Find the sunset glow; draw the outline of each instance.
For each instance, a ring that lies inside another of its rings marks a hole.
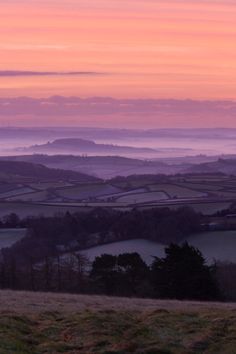
[[[21,0],[11,0],[1,4],[0,19],[1,27],[0,36],[0,96],[5,97],[23,96],[46,97],[52,95],[71,95],[83,97],[94,96],[111,96],[117,98],[148,98],[235,99],[236,75],[236,1],[219,0],[191,1],[167,0],[135,0],[131,1],[119,0],[51,0],[47,1]],[[1,75],[6,70],[14,71],[53,72],[80,72],[85,74],[77,75],[14,76]],[[95,74],[86,75],[87,71]]]

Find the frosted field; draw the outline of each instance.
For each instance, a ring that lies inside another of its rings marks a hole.
[[[126,195],[121,197],[117,199],[118,202],[131,203],[141,203],[159,201],[168,199],[168,197],[165,192],[159,191],[161,192],[153,192],[139,193]]]
[[[99,196],[112,194],[117,193],[119,193],[121,190],[118,188],[108,184],[96,184],[92,185],[88,184],[87,185],[83,185],[75,187],[69,188],[61,189],[57,191],[57,194],[63,197],[70,199],[85,199],[91,197],[95,197]]]
[[[176,197],[180,198],[184,198],[185,197],[189,198],[194,197],[192,198],[199,197],[204,197],[208,194],[206,193],[193,190],[176,185],[172,184],[154,184],[156,185],[152,185],[148,186],[151,191],[163,191],[165,192],[172,198]]]
[[[0,193],[0,198],[5,198],[12,197],[25,194],[34,192],[34,190],[32,188],[28,187],[23,187],[25,188],[20,188],[8,191],[9,192],[4,192]]]
[[[95,259],[95,257],[99,256],[103,254],[107,254],[118,255],[124,253],[131,253],[136,252],[140,254],[140,255],[147,264],[151,264],[153,260],[153,256],[162,257],[164,256],[164,250],[165,246],[161,244],[147,240],[143,239],[133,239],[135,240],[130,240],[112,243],[104,245],[96,246],[84,251],[80,252],[88,257],[91,262]]]
[[[216,231],[214,232],[209,232],[193,235],[186,239],[188,243],[199,249],[202,253],[208,263],[212,263],[216,260],[219,261],[236,262],[236,231]],[[167,246],[159,243],[143,239],[132,239],[134,240],[123,241],[97,246],[80,252],[88,257],[90,261],[94,261],[95,257],[100,256],[103,254],[107,254],[118,255],[122,253],[129,253],[136,252],[140,254],[140,255],[147,264],[151,264],[153,260],[153,256],[162,257],[165,255],[164,249]]]
[[[236,262],[236,231],[215,231],[213,232],[209,232],[193,235],[186,240],[192,245],[198,248],[203,254],[206,258],[209,263],[214,262],[212,261],[217,260],[231,262]]]
[[[215,195],[219,197],[221,197],[230,198],[228,199],[236,198],[236,193],[235,189],[234,191],[222,190],[224,191],[220,191],[214,192],[214,196]]]
[[[16,213],[20,218],[22,218],[30,216],[37,216],[41,215],[48,216],[53,216],[58,213],[65,213],[68,211],[72,213],[75,212],[86,211],[86,208],[85,208],[80,205],[70,205],[68,202],[68,205],[62,205],[54,203],[54,204],[45,203],[45,204],[41,203],[19,202],[1,202],[0,205],[0,217],[2,217],[8,215],[12,213]]]
[[[25,202],[30,201],[34,202],[43,201],[47,200],[49,197],[49,195],[47,191],[41,191],[39,192],[29,193],[21,195],[8,198],[6,199],[9,201],[15,201],[19,200]]]
[[[31,183],[30,186],[31,187],[34,189],[39,190],[46,190],[51,188],[55,189],[60,188],[70,187],[74,185],[73,184],[65,182],[44,182],[40,183]]]
[[[182,182],[178,182],[178,185],[184,188],[192,189],[195,190],[212,191],[216,191],[222,189],[222,186],[218,185],[203,183],[198,183]]]
[[[99,197],[96,199],[102,200],[106,199],[111,198],[117,199],[124,196],[132,195],[136,194],[143,193],[147,192],[146,188],[137,188],[139,189],[134,189],[130,191],[117,193],[113,194],[111,194]]]
[[[23,238],[26,234],[26,229],[0,229],[0,249],[11,246],[18,241]]]
[[[15,190],[22,187],[22,185],[14,183],[0,183],[0,194],[3,193],[5,193],[12,190]]]

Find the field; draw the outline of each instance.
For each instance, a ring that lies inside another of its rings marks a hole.
[[[25,195],[25,194],[34,192],[33,189],[32,189],[28,187],[24,187],[15,189],[5,192],[1,192],[0,197],[1,199],[5,199],[11,197],[15,197],[19,195],[20,196]]]
[[[118,202],[131,203],[129,204],[143,203],[155,201],[159,201],[168,199],[168,197],[165,192],[160,191],[158,192],[154,192],[138,193],[130,194],[117,198]]]
[[[129,191],[125,191],[112,194],[106,195],[100,196],[102,197],[97,197],[98,200],[116,200],[121,197],[125,196],[129,196],[131,193],[131,195],[135,194],[146,193],[147,191],[147,189],[145,188],[136,188],[138,189],[133,189]]]
[[[161,177],[162,182],[158,182],[159,176],[131,176],[127,178],[96,182],[81,183],[77,182],[55,180],[34,183],[0,183],[0,217],[12,212],[19,213],[20,216],[45,214],[43,215],[52,215],[58,212],[77,210],[80,208],[106,207],[123,209],[132,208],[135,206],[139,208],[160,207],[178,208],[182,206],[189,206],[198,211],[207,215],[211,215],[219,211],[229,208],[232,203],[236,202],[236,180],[234,176],[208,175],[201,175],[167,176]]]
[[[236,256],[235,252],[236,244],[236,231],[214,231],[212,232],[206,232],[190,236],[187,240],[190,244],[199,249],[210,263],[214,262],[214,260],[225,262],[236,262]]]
[[[120,193],[120,189],[109,184],[92,184],[76,186],[77,187],[64,188],[57,191],[58,195],[67,199],[77,200],[81,200],[98,197],[102,195],[107,195],[116,193]]]
[[[7,354],[56,354],[60,353],[69,354],[90,354],[94,353],[105,354],[194,354],[198,353],[211,354],[234,354],[236,345],[236,304],[184,302],[118,298],[95,296],[34,293],[6,291],[0,291],[0,353]]]
[[[48,200],[46,199],[50,198],[49,193],[46,191],[39,191],[41,192],[37,192],[24,194],[19,197],[20,196],[15,196],[7,198],[8,201],[19,201],[17,200],[24,201],[30,201],[34,202]]]
[[[5,247],[9,247],[13,245],[14,243],[18,241],[25,236],[26,232],[26,229],[0,229],[0,249],[1,249]]]
[[[61,205],[57,203],[49,205],[42,204],[38,203],[23,202],[19,201],[20,202],[0,202],[0,217],[3,217],[12,213],[16,213],[19,217],[23,218],[25,217],[37,215],[41,215],[52,216],[59,213],[64,213],[68,211],[72,212],[83,211],[87,209],[83,206],[79,205],[76,206],[68,204],[66,205]]]
[[[151,241],[143,239],[132,239],[134,240],[129,240],[111,243],[109,244],[101,245],[79,252],[82,254],[86,255],[90,261],[94,261],[95,257],[100,256],[103,254],[107,254],[118,255],[124,253],[131,253],[135,252],[139,253],[143,260],[149,264],[151,264],[153,260],[153,256],[164,257],[164,250],[165,246],[161,244]]]
[[[188,188],[173,184],[155,184],[157,185],[152,185],[148,186],[151,191],[165,191],[169,196],[169,198],[190,198],[204,197],[207,195],[206,192],[200,192],[196,190],[192,189],[196,186],[191,187],[193,188]]]
[[[217,191],[222,189],[223,188],[219,185],[215,184],[210,184],[210,182],[206,183],[188,182],[179,182],[178,185],[184,187],[182,188],[187,188],[196,190],[205,191]]]
[[[236,263],[236,256],[235,252],[236,244],[236,231],[212,231],[208,232],[202,232],[198,234],[191,235],[185,240],[190,244],[199,249],[209,264],[215,263],[213,261],[232,262]],[[151,264],[153,261],[153,256],[160,257],[164,257],[164,250],[166,245],[144,239],[131,239],[133,240],[120,241],[93,247],[80,252],[80,253],[85,255],[92,262],[97,256],[101,256],[103,254],[108,254],[117,255],[128,252],[129,253],[137,252],[147,264]],[[180,243],[184,242],[183,239]]]

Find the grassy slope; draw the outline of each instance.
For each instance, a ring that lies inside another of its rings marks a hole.
[[[16,353],[26,354],[55,353],[80,354],[100,353],[107,354],[111,353],[162,354],[172,353],[185,354],[197,353],[228,354],[234,354],[236,346],[236,304],[217,304],[185,302],[144,300],[101,297],[97,296],[85,296],[30,293],[22,292],[0,291],[0,353],[12,354]]]

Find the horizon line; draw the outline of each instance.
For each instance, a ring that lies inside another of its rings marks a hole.
[[[155,97],[157,98],[142,97],[144,98],[136,97],[123,97],[101,96],[93,96],[95,95],[83,97],[79,96],[71,95],[63,96],[65,95],[54,95],[34,97],[35,96],[28,96],[22,95],[24,96],[0,96],[0,100],[28,99],[40,101],[38,100],[47,100],[59,98],[68,99],[78,99],[82,100],[97,99],[104,99],[118,101],[165,101],[188,102],[232,102],[236,103],[236,98],[229,98],[225,99],[215,98],[209,99],[187,98],[189,97],[183,98],[177,98],[171,97],[165,98],[161,98]],[[48,72],[47,74],[42,74],[42,76],[53,75],[51,76],[62,75],[60,76],[69,75],[104,75],[107,73],[91,72],[83,72],[59,73],[55,72],[55,73]],[[0,79],[1,77],[1,70],[0,72]]]
[[[27,128],[32,129],[66,129],[64,128],[73,129],[87,129],[110,130],[135,131],[139,131],[164,130],[223,130],[221,129],[228,130],[236,130],[236,126],[228,127],[216,126],[218,127],[193,127],[195,128],[187,127],[177,127],[169,128],[171,127],[153,128],[114,128],[107,126],[108,127],[88,126],[72,125],[62,126],[64,125],[58,126],[59,125],[52,126],[48,126],[44,125],[40,126],[36,125],[35,126],[27,125],[23,125],[19,126],[15,125],[8,125],[4,126],[0,124],[0,129],[23,129]]]

